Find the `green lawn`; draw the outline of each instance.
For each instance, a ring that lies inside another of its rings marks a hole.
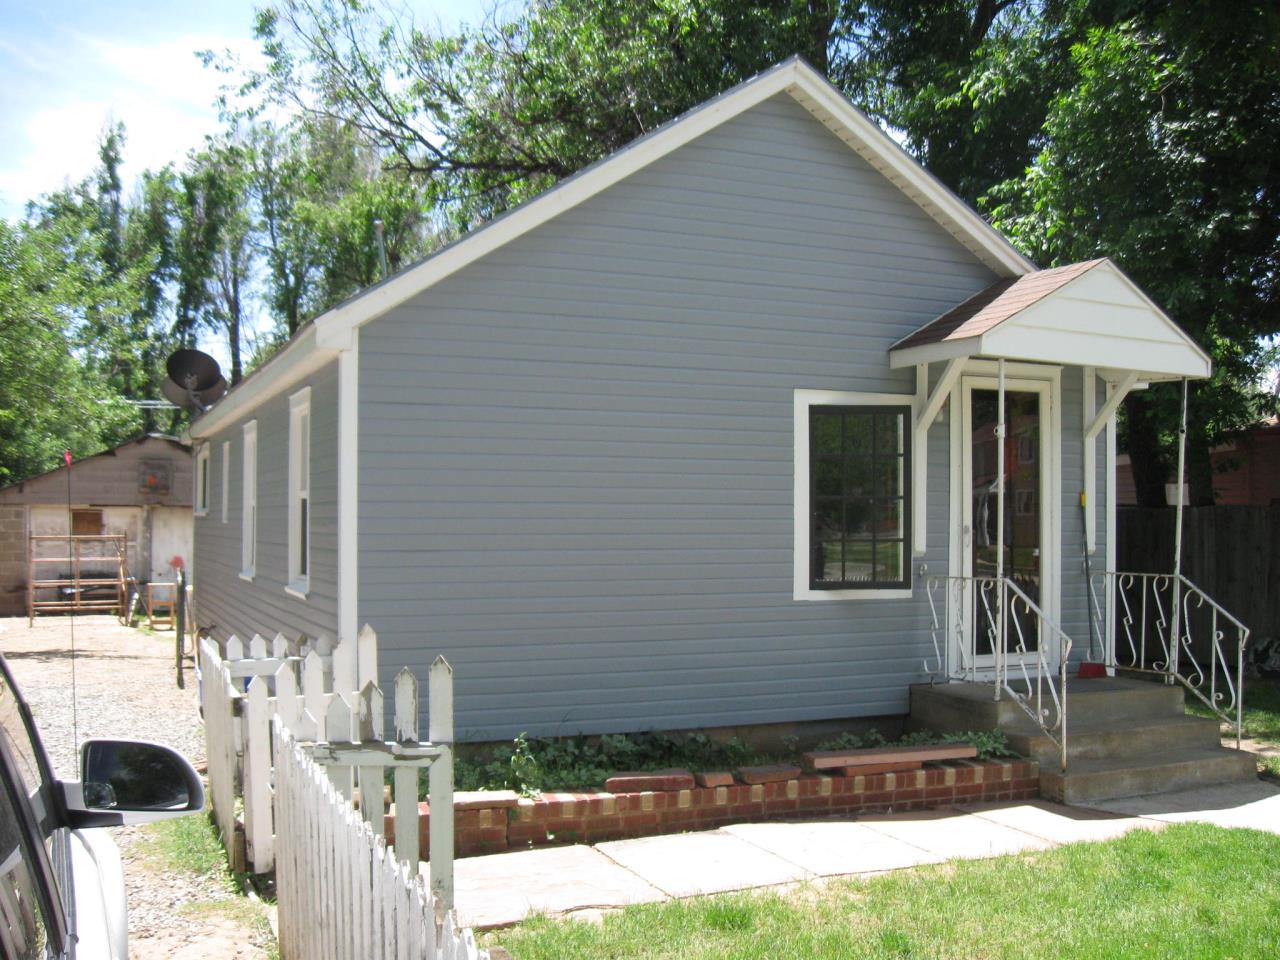
[[[605,917],[602,924],[540,919],[486,936],[486,944],[506,947],[516,960],[562,960],[608,958],[681,958],[685,960],[742,960],[784,958],[1223,958],[1273,960],[1280,954],[1280,836],[1187,823],[1156,832],[1140,830],[1114,841],[1072,845],[1041,853],[899,871],[863,881],[837,881],[822,887],[803,887],[788,893],[746,893],[632,907]]]

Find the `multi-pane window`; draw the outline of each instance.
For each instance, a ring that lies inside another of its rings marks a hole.
[[[306,594],[309,583],[310,456],[310,387],[293,394],[290,400],[289,477],[289,549],[288,553],[289,571],[288,583],[290,591]]]
[[[257,494],[257,421],[251,421],[243,426],[242,477],[242,564],[241,577],[252,578],[256,573]]]
[[[819,406],[809,407],[809,588],[814,590],[909,589],[909,501],[908,497],[910,406]]]

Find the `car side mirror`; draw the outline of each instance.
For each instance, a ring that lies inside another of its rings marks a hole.
[[[200,778],[188,761],[171,748],[149,742],[105,739],[86,741],[81,750],[81,781],[62,783],[70,826],[77,828],[141,823],[194,813],[204,809],[204,792]]]

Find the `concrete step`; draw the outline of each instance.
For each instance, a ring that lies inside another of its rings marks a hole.
[[[1075,701],[1069,701],[1067,746],[1069,759],[1078,760],[1155,756],[1178,750],[1211,750],[1220,745],[1219,722],[1187,715],[1164,716],[1148,720],[1112,721],[1098,721],[1091,717],[1081,718],[1084,711],[1077,711]],[[1045,764],[1055,763],[1059,755],[1058,748],[1051,740],[1028,722],[1006,732],[1010,747],[1021,755],[1033,757]]]
[[[999,728],[1009,733],[1031,732],[1036,728],[1019,705],[1006,696],[996,702],[991,684],[971,683],[913,685],[908,730],[925,729],[941,733]],[[1101,678],[1089,680],[1069,679],[1067,692],[1069,731],[1075,718],[1101,724],[1125,725],[1160,718],[1176,717],[1184,715],[1184,692],[1181,687],[1127,678]]]
[[[1212,749],[1185,749],[1141,757],[1128,757],[1069,761],[1066,774],[1047,764],[1041,767],[1041,792],[1046,798],[1066,803],[1081,804],[1104,800],[1174,791],[1204,785],[1256,778],[1256,761],[1253,754],[1219,747]]]

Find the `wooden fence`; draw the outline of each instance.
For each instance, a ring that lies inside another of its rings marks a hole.
[[[1184,575],[1251,629],[1249,648],[1260,649],[1280,635],[1280,506],[1216,506],[1184,509],[1182,570]],[[1121,508],[1117,513],[1117,570],[1132,572],[1171,572],[1173,565],[1175,521],[1173,508]]]
[[[376,666],[376,637],[367,626],[355,643],[298,645],[277,636],[270,644],[256,636],[246,648],[233,637],[223,654],[210,638],[200,641],[201,700],[205,721],[211,802],[215,819],[235,869],[276,872],[282,958],[290,960],[313,957],[462,958],[482,958],[469,931],[457,931],[453,912],[452,671],[442,657],[431,667],[430,740],[417,741],[417,680],[405,669],[395,678],[395,740],[383,741],[383,693],[371,679]],[[419,873],[418,769],[428,766],[432,800],[430,890]],[[393,770],[397,844],[389,848],[384,839],[384,769]],[[236,819],[237,799],[243,802],[243,823]]]

